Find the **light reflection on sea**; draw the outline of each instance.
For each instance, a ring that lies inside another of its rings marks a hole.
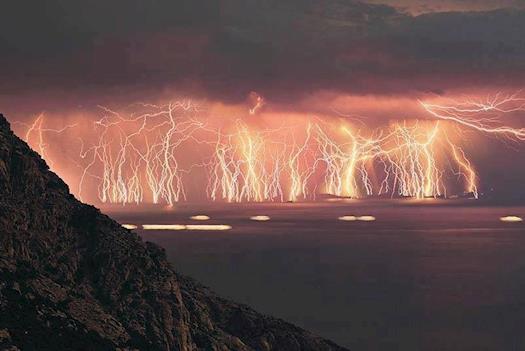
[[[501,222],[501,216],[525,216],[525,207],[468,206],[460,203],[425,205],[394,201],[382,202],[351,201],[341,202],[278,204],[179,204],[171,211],[163,211],[153,208],[146,210],[112,210],[110,214],[122,223],[151,223],[168,224],[172,223],[191,224],[190,217],[196,213],[205,213],[211,218],[205,223],[231,225],[231,230],[218,232],[194,231],[161,232],[136,230],[146,240],[155,242],[166,248],[168,257],[178,271],[191,276],[225,296],[249,305],[261,311],[287,320],[352,349],[385,350],[525,350],[522,326],[525,321],[525,224]],[[376,221],[343,221],[338,219],[345,216],[374,216]],[[271,220],[264,222],[252,221],[251,216],[268,216]]]

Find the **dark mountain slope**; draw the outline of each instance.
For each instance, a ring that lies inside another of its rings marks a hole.
[[[259,314],[248,307],[225,300],[188,278],[175,274],[166,259],[162,249],[150,243],[143,243],[139,236],[125,229],[95,208],[81,203],[70,194],[67,185],[49,169],[41,158],[11,132],[8,122],[0,114],[0,349],[25,350],[104,350],[127,349],[154,350],[344,350],[335,344],[317,337],[286,322]]]

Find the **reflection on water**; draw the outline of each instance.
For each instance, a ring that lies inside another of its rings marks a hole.
[[[341,221],[358,221],[371,222],[376,220],[377,219],[373,216],[368,215],[362,216],[358,216],[358,217],[351,215],[344,215],[346,216],[341,216],[337,218]]]
[[[206,215],[193,215],[195,216],[191,216],[190,219],[200,221],[206,221],[210,219],[210,217]]]
[[[377,219],[374,216],[366,215],[365,216],[361,216],[357,218],[357,220],[362,221],[369,222],[374,221]]]
[[[162,231],[166,230],[175,231],[187,230],[204,231],[224,231],[232,229],[231,225],[221,224],[209,224],[203,225],[189,224],[185,225],[181,224],[146,224],[142,225],[142,230]]]
[[[521,217],[515,216],[504,216],[506,217],[502,217],[499,219],[503,222],[523,222],[523,219]]]
[[[523,327],[525,320],[525,222],[501,222],[499,218],[511,215],[524,218],[525,207],[486,207],[405,205],[407,203],[324,202],[317,204],[219,204],[203,206],[181,205],[169,212],[146,211],[112,213],[122,223],[179,223],[186,227],[192,214],[205,212],[212,218],[207,224],[232,226],[230,230],[214,232],[202,231],[190,236],[174,231],[172,236],[157,230],[138,231],[143,238],[165,247],[169,258],[176,270],[193,277],[225,296],[249,305],[265,313],[280,317],[355,350],[419,350],[473,350],[525,350]],[[349,223],[337,219],[351,214],[377,217],[374,224],[360,221]],[[264,213],[271,221],[260,223],[249,220],[254,213]]]
[[[185,226],[185,229],[189,230],[210,231],[223,231],[232,229],[233,228],[229,225],[220,224],[198,225],[191,225],[189,224]]]
[[[270,217],[265,215],[258,215],[250,217],[251,220],[256,221],[269,221],[270,219]]]
[[[356,221],[358,217],[350,215],[344,215],[346,216],[342,216],[338,217],[339,220],[344,221]]]
[[[143,224],[142,227],[145,230],[182,230],[186,229],[186,225],[174,224]]]

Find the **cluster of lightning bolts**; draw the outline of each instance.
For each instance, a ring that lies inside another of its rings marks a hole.
[[[181,101],[162,106],[140,104],[142,108],[147,108],[152,111],[125,118],[118,113],[102,106],[104,117],[94,122],[97,132],[96,142],[87,147],[83,140],[79,158],[85,161],[79,182],[78,195],[82,197],[84,184],[87,177],[99,179],[98,192],[99,200],[104,203],[142,203],[147,192],[152,203],[166,202],[171,205],[186,198],[183,183],[183,174],[190,171],[180,168],[176,150],[186,141],[194,138],[194,133],[206,127],[203,123],[193,118],[187,118],[187,113],[182,117],[180,112],[199,112],[191,101]]]
[[[503,124],[501,117],[504,115],[509,115],[525,111],[525,98],[520,96],[520,92],[506,95],[499,93],[489,96],[484,99],[476,99],[470,98],[463,101],[452,101],[448,104],[436,104],[420,101],[420,103],[425,110],[433,116],[439,119],[451,121],[463,126],[485,133],[506,137],[512,140],[525,141],[525,128],[517,128]]]
[[[447,183],[451,175],[460,180],[464,192],[478,198],[478,177],[472,164],[461,147],[453,142],[447,132],[447,125],[453,124],[518,140],[525,140],[525,130],[501,125],[500,115],[525,110],[525,100],[515,95],[497,96],[484,102],[470,100],[447,105],[420,103],[437,121],[401,121],[367,134],[347,123],[323,121],[312,119],[301,125],[286,125],[273,129],[254,128],[243,119],[239,119],[226,128],[214,127],[198,118],[200,108],[190,101],[181,101],[163,105],[139,104],[140,113],[122,115],[102,106],[103,117],[93,122],[96,137],[90,143],[80,140],[79,164],[81,171],[77,195],[82,198],[85,192],[86,183],[95,181],[98,198],[102,203],[137,203],[147,202],[172,204],[188,199],[186,182],[191,182],[196,173],[204,174],[207,181],[206,195],[210,200],[231,202],[294,201],[313,199],[319,194],[356,198],[369,196],[426,198],[447,196]],[[45,133],[61,133],[77,125],[70,125],[60,129],[50,129],[43,126],[44,116],[39,116],[32,124],[27,125],[26,140],[49,162]],[[201,159],[182,165],[193,154],[183,147],[188,143],[194,143],[207,150]],[[254,114],[265,101],[258,97],[248,114]]]
[[[58,135],[64,133],[69,129],[74,128],[78,125],[76,124],[68,125],[62,128],[58,129],[44,127],[44,114],[39,114],[34,120],[31,124],[20,122],[15,122],[15,124],[20,124],[26,128],[24,139],[39,153],[41,157],[45,159],[48,164],[52,169],[53,165],[53,162],[51,158],[48,154],[49,143],[46,140],[46,135],[49,133],[57,134]]]

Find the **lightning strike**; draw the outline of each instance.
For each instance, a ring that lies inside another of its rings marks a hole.
[[[314,119],[299,123],[285,123],[275,129],[256,127],[239,118],[218,127],[199,116],[200,107],[191,101],[176,101],[163,105],[137,104],[134,112],[122,113],[101,106],[102,116],[91,124],[95,136],[90,143],[80,137],[77,163],[81,170],[80,179],[76,194],[81,198],[95,186],[98,200],[103,203],[137,204],[148,202],[171,206],[198,194],[187,193],[194,178],[206,181],[204,194],[209,200],[232,202],[297,201],[314,200],[317,194],[324,193],[343,198],[361,198],[370,196],[428,198],[446,197],[449,183],[458,178],[465,193],[478,197],[478,176],[472,163],[461,146],[454,142],[448,124],[463,124],[457,121],[410,121],[393,122],[389,126],[367,131],[341,120],[320,122]],[[46,132],[62,133],[75,125],[57,129],[44,128],[42,116],[38,116],[32,123],[27,125],[26,140],[45,157],[49,157]],[[518,106],[507,110],[505,103],[493,103],[488,107],[476,107],[482,110],[514,111],[522,109]],[[187,151],[196,147],[199,151],[199,158]],[[192,217],[193,220],[205,220],[203,215]]]
[[[453,101],[449,104],[437,104],[420,101],[421,106],[429,113],[433,116],[439,119],[451,121],[475,130],[482,132],[506,137],[513,140],[525,141],[525,128],[516,128],[503,124],[502,117],[506,115],[510,115],[514,113],[525,112],[525,98],[519,96],[519,92],[511,94],[505,95],[498,93],[485,99],[467,99],[463,101]]]

